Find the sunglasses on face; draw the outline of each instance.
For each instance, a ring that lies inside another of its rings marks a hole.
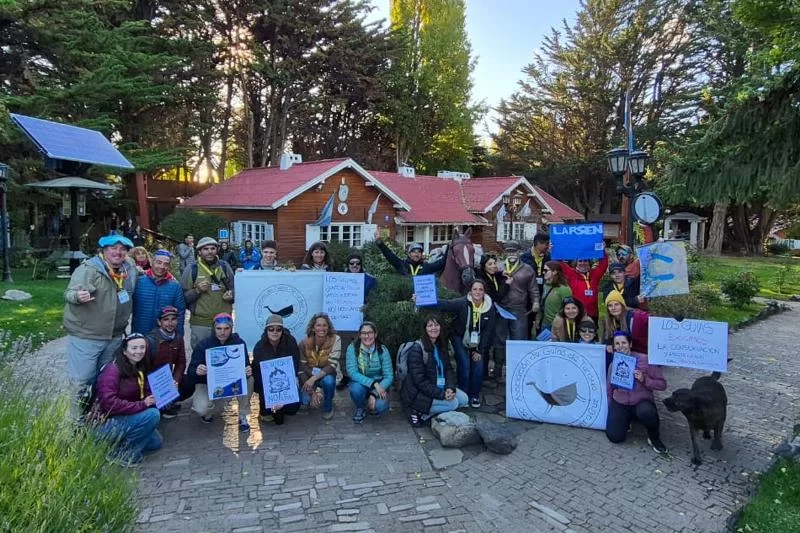
[[[267,330],[269,332],[282,332],[283,330],[283,328],[279,326],[270,326],[272,327],[268,327]]]
[[[552,272],[552,269],[548,268],[544,268],[543,271],[544,272]]]
[[[360,266],[361,264],[361,262],[359,261],[350,261],[348,264],[351,266]]]
[[[594,334],[596,330],[592,329],[588,329],[582,328],[578,331],[582,334],[586,333],[590,333]]]

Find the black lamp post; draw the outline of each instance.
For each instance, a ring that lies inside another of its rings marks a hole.
[[[2,239],[3,261],[3,268],[2,281],[6,283],[14,283],[11,274],[8,226],[7,203],[7,181],[9,177],[9,169],[8,165],[0,163],[0,195],[2,195],[0,202],[0,235]]]
[[[627,245],[634,247],[633,216],[633,198],[645,188],[643,178],[646,171],[646,161],[649,155],[641,150],[631,150],[620,147],[608,151],[607,156],[609,168],[617,183],[617,192],[627,197]],[[628,174],[627,183],[624,177]]]

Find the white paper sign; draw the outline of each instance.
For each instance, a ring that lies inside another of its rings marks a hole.
[[[296,339],[301,340],[305,335],[305,329],[312,315],[323,310],[323,285],[325,272],[304,272],[244,271],[237,274],[234,279],[235,287],[235,330],[249,346],[254,346],[261,337],[267,320],[272,313],[282,315],[284,322],[284,327],[289,330]]]
[[[507,341],[506,413],[507,417],[605,430],[608,406],[605,361],[605,346],[599,345],[552,342],[520,341]]]
[[[207,382],[209,399],[212,400],[230,397],[241,396],[248,394],[245,368],[248,357],[245,345],[237,344],[206,349]]]
[[[364,300],[364,274],[342,273],[324,273],[323,307],[330,317],[335,329],[339,331],[358,331],[363,319],[362,308]]]
[[[712,371],[727,372],[728,344],[728,323],[686,319],[680,322],[670,318],[656,317],[650,316],[649,321],[648,344],[648,360],[650,364],[681,367]]]
[[[287,356],[265,361],[261,361],[260,366],[266,407],[270,408],[276,405],[286,405],[299,402],[299,392],[293,360],[291,356]]]

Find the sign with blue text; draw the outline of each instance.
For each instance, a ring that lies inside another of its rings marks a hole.
[[[688,272],[685,244],[683,241],[663,241],[637,247],[637,253],[639,257],[641,268],[640,294],[646,297],[658,297],[689,293]]]
[[[648,323],[648,359],[650,364],[680,367],[719,372],[727,372],[728,346],[728,323],[687,319],[680,321],[670,318],[650,316]]]
[[[246,372],[246,363],[248,356],[245,345],[237,344],[210,348],[206,350],[207,381],[208,394],[209,400],[248,395]]]
[[[605,359],[605,347],[601,345],[554,342],[520,341],[507,341],[506,416],[513,418],[605,430],[608,406]]]
[[[160,409],[170,404],[179,398],[179,393],[173,377],[171,367],[167,364],[152,372],[147,376],[149,387],[156,401],[156,408]]]
[[[434,306],[438,304],[436,281],[435,274],[428,274],[426,275],[420,275],[412,277],[415,296],[415,302],[417,307]]]
[[[603,239],[603,223],[574,224],[555,224],[550,226],[549,233],[552,245],[551,255],[552,259],[574,260],[579,259],[598,259],[603,257],[605,253],[605,247]]]
[[[261,375],[263,383],[264,399],[266,407],[270,408],[276,405],[284,406],[290,404],[299,402],[299,392],[293,360],[291,356],[287,356],[260,362]]]
[[[364,303],[364,274],[326,272],[324,276],[323,291],[323,306],[325,311],[329,315],[336,331],[357,331],[363,320],[362,310]]]

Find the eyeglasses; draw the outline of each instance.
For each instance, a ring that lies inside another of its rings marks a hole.
[[[348,264],[351,266],[360,266],[361,264],[361,262],[359,261],[350,261]]]
[[[582,334],[585,333],[591,333],[593,334],[597,332],[593,329],[590,329],[582,328],[578,331]]]
[[[361,331],[359,334],[362,336],[374,336],[376,332],[372,331]]]
[[[543,271],[544,272],[552,272],[552,269],[548,268],[544,268]]]
[[[268,333],[269,332],[282,332],[283,330],[283,328],[279,326],[271,326],[267,328]]]

